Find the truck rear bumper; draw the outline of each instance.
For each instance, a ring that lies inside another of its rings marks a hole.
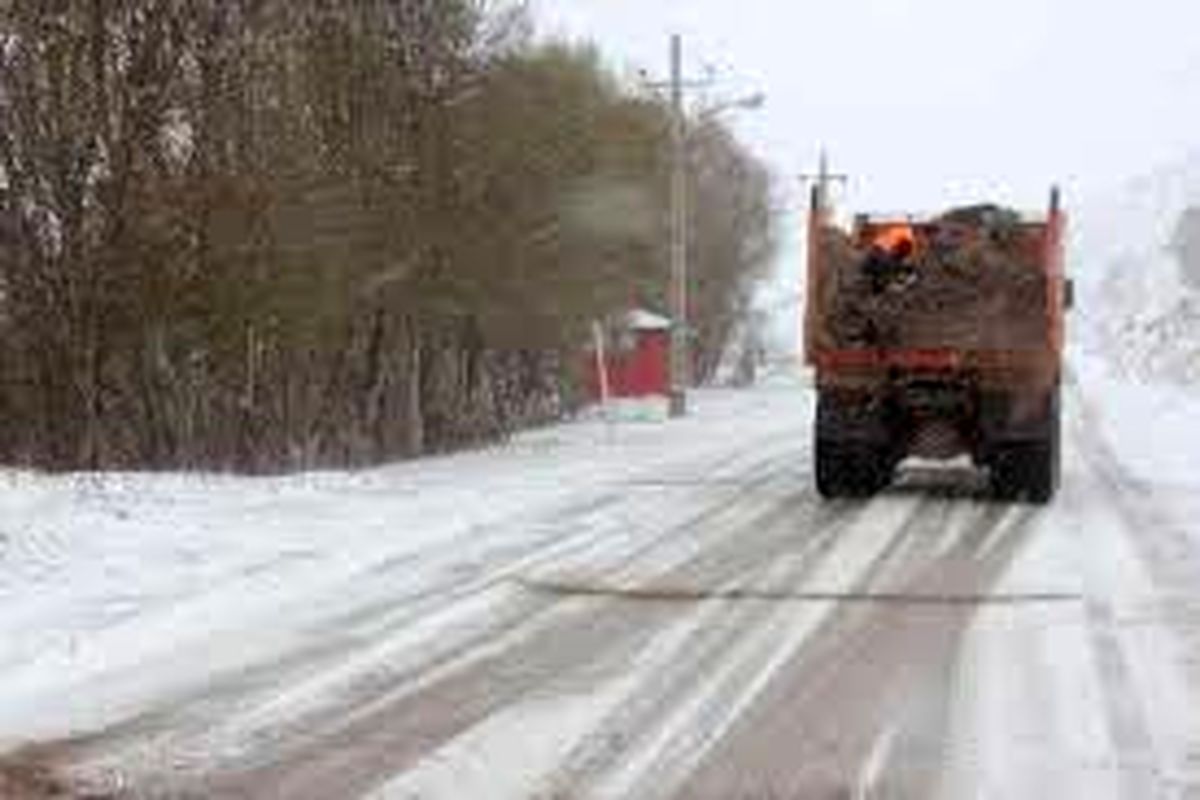
[[[856,348],[852,349],[818,349],[809,359],[819,374],[838,375],[862,372],[885,373],[897,371],[984,372],[1011,373],[1056,372],[1058,360],[1053,349],[1015,350],[963,350],[950,348],[928,349],[884,349]]]

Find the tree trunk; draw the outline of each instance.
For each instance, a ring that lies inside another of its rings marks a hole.
[[[410,316],[405,319],[406,337],[406,350],[408,357],[405,385],[406,401],[406,435],[405,452],[408,457],[415,458],[423,454],[425,450],[425,438],[422,396],[423,372],[422,344],[419,323]]]

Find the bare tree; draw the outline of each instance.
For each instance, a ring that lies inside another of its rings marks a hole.
[[[331,4],[308,0],[64,0],[58,3],[0,3],[0,458],[54,468],[196,467],[261,471],[323,465],[360,464],[467,445],[557,416],[587,322],[640,297],[653,304],[661,294],[665,111],[625,93],[589,49],[534,45],[523,10],[474,0],[395,0],[366,4]],[[719,349],[763,261],[768,235],[765,174],[723,134],[697,151],[701,270],[702,359]]]

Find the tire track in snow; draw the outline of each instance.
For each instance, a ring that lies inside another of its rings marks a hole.
[[[646,742],[663,731],[662,716],[681,721],[664,725],[668,730],[706,730],[713,714],[720,718],[726,708],[740,708],[751,702],[754,692],[745,688],[756,678],[761,679],[764,663],[779,662],[781,649],[786,656],[790,648],[783,641],[795,637],[787,604],[763,603],[709,603],[699,603],[697,614],[707,614],[709,622],[695,626],[696,633],[664,661],[660,671],[642,671],[647,677],[632,695],[622,696],[612,715],[596,727],[552,778],[541,784],[547,796],[586,796],[588,781],[601,781],[612,767],[654,746]],[[908,526],[898,531],[888,527],[886,548],[862,580],[864,585],[873,583],[886,565],[909,559],[904,557]],[[939,522],[922,517],[919,504],[914,504],[911,520],[919,521],[926,530],[941,528]],[[793,584],[802,576],[795,570],[778,570],[771,577]],[[640,785],[624,791],[599,791],[603,795],[644,794],[650,790]],[[769,562],[777,553],[761,551],[752,539],[742,544]],[[722,673],[718,691],[710,693],[712,672]],[[840,530],[829,532],[835,541],[852,520],[839,520]],[[655,785],[661,785],[663,769],[654,766]],[[909,557],[917,557],[919,549],[911,547]],[[926,552],[933,542],[924,542]]]
[[[669,668],[650,673],[632,695],[625,698],[596,731],[579,744],[551,779],[552,785],[566,795],[652,796],[667,785],[665,778],[671,762],[679,763],[680,753],[667,754],[688,736],[709,737],[733,720],[716,723],[727,710],[745,708],[756,700],[754,686],[766,679],[771,665],[804,641],[792,631],[795,607],[785,603],[754,601],[731,603],[720,600],[703,602],[709,621],[673,655]],[[771,571],[772,584],[801,585],[813,577],[852,529],[864,524],[867,508],[861,507],[853,515],[838,518],[834,525],[823,529],[810,547],[781,569]],[[873,584],[897,558],[926,504],[914,502],[902,524],[892,530],[881,548],[848,586],[850,593]],[[640,761],[642,772],[654,775],[648,782],[642,774],[624,777],[624,792],[605,784]],[[730,583],[743,585],[750,574],[742,569]],[[762,555],[768,563],[779,553],[767,552]],[[825,613],[837,606],[833,601],[818,613]]]
[[[146,760],[145,753],[206,750],[191,740],[237,736],[276,746],[291,735],[304,735],[314,720],[327,720],[331,706],[336,709],[367,701],[380,691],[394,692],[417,681],[422,675],[445,670],[468,659],[481,657],[488,643],[513,637],[522,628],[534,629],[553,604],[539,598],[520,596],[508,587],[507,573],[525,563],[540,563],[550,555],[565,556],[594,544],[603,531],[570,538],[525,556],[526,561],[499,565],[465,586],[455,578],[422,590],[418,599],[404,593],[377,603],[386,625],[356,635],[326,623],[314,627],[309,638],[282,657],[249,667],[191,692],[179,695],[96,733],[76,738],[70,745],[75,760],[105,764]],[[414,627],[457,615],[465,624],[435,626],[425,647],[394,640]],[[281,706],[289,706],[284,714],[261,714],[263,705],[274,711]],[[359,626],[370,620],[356,610],[353,619]],[[315,695],[318,703],[308,709],[308,698]],[[481,605],[488,607],[489,617],[480,614]],[[507,588],[508,598],[496,596]]]
[[[346,616],[315,617],[308,635],[276,656],[226,673],[211,675],[201,686],[160,699],[151,707],[96,731],[78,735],[56,749],[64,762],[119,763],[124,757],[145,762],[145,754],[203,750],[193,740],[212,737],[214,727],[238,727],[246,717],[254,718],[261,705],[276,706],[285,699],[304,701],[304,688],[313,683],[330,690],[330,673],[345,672],[348,663],[361,662],[363,683],[374,686],[380,679],[371,671],[372,663],[388,656],[380,651],[374,660],[361,657],[387,633],[402,632],[419,623],[469,606],[505,585],[504,571],[520,565],[523,559],[541,559],[551,554],[563,554],[592,545],[605,532],[582,529],[561,540],[552,533],[513,553],[500,536],[500,550],[510,557],[511,564],[487,551],[474,553],[495,568],[466,583],[459,575],[440,576],[413,589],[406,586],[400,560],[391,565],[393,580],[404,588],[381,599],[357,605]],[[526,597],[523,603],[496,603],[502,613],[494,614],[489,625],[437,638],[433,647],[411,649],[407,674],[413,675],[440,667],[492,638],[499,637],[532,620],[534,611],[545,605]],[[301,702],[300,712],[290,709],[295,718],[284,718],[278,729],[256,731],[250,738],[267,742],[291,729],[302,728],[308,711]],[[597,512],[607,500],[600,498],[574,504],[552,514],[551,521],[572,522],[572,514]],[[452,562],[457,541],[435,549],[439,558],[444,555]],[[363,590],[361,574],[345,591]],[[322,700],[336,703],[341,698],[334,692]],[[366,628],[383,620],[387,624],[374,631]],[[318,606],[326,599],[318,596],[310,601]],[[153,663],[142,667],[154,671]]]
[[[975,613],[971,606],[926,607],[862,605],[845,608],[825,620],[785,669],[781,669],[755,705],[670,796],[684,797],[850,797],[860,788],[866,767],[878,797],[926,798],[935,796],[948,755],[949,705],[961,639]],[[909,591],[922,592],[936,586],[947,592],[983,592],[1001,578],[1030,535],[1037,512],[1026,508],[1009,513],[1001,507],[983,507],[950,551],[934,553],[932,560],[909,562],[898,578]],[[884,758],[879,742],[885,734],[889,741]]]
[[[433,613],[469,601],[502,584],[505,578],[486,572],[468,580],[453,569],[473,531],[429,550],[427,559],[418,554],[408,554],[385,565],[375,564],[305,601],[312,619],[298,630],[295,643],[268,657],[226,672],[209,674],[200,686],[159,698],[152,707],[94,733],[78,737],[78,741],[117,743],[122,739],[135,739],[176,725],[180,718],[204,718],[206,713],[216,715],[223,705],[230,711],[243,708],[256,693],[296,682],[336,666],[347,654],[381,633],[370,626],[386,622],[385,631],[403,630]],[[590,546],[603,532],[581,527],[575,535],[562,539],[550,532],[512,549],[502,537],[485,548],[476,548],[472,557],[497,564],[497,570],[520,564],[523,559]],[[570,520],[574,514],[596,512],[606,504],[619,501],[615,495],[603,495],[554,511],[551,520]],[[381,598],[368,591],[371,579],[394,586]],[[519,526],[527,515],[521,514],[503,526]],[[411,565],[423,568],[414,574],[405,574],[401,566]],[[325,605],[335,608],[349,604],[350,611],[325,611]],[[140,669],[154,671],[155,662],[138,665]],[[354,597],[356,593],[373,598],[365,601]],[[200,644],[220,646],[218,641]]]
[[[305,797],[354,796],[407,767],[502,709],[558,684],[589,685],[602,676],[627,665],[679,617],[678,609],[662,605],[630,615],[622,604],[602,600],[542,599],[541,626],[522,625],[503,646],[483,652],[465,652],[461,660],[423,678],[417,686],[401,684],[356,704],[357,708],[332,717],[297,749],[276,748],[280,756],[250,772],[230,773],[204,788],[221,797],[233,787],[268,787],[267,796]],[[743,507],[722,507],[720,517],[708,520],[728,536],[754,530],[765,519],[780,513],[779,508]]]
[[[532,674],[542,674],[550,679],[582,669],[605,663],[621,666],[632,659],[679,615],[663,609],[656,611],[657,620],[630,620],[621,611],[611,609],[611,619],[603,620],[610,603],[582,603],[576,602],[551,603],[505,634],[489,628],[481,637],[487,641],[508,635],[506,646],[487,654],[467,650],[461,661],[412,671],[416,674],[445,673],[434,685],[449,683],[455,690],[441,692],[425,687],[410,698],[412,713],[406,713],[401,700],[387,695],[413,691],[394,676],[379,675],[367,695],[384,687],[393,687],[371,703],[364,698],[348,703],[349,713],[331,719],[334,733],[319,734],[320,720],[303,732],[284,732],[284,742],[272,742],[276,752],[284,751],[282,763],[262,768],[268,775],[274,770],[275,778],[265,777],[262,772],[245,774],[234,780],[201,784],[200,794],[208,796],[237,796],[243,789],[250,796],[261,796],[261,786],[279,786],[278,796],[299,797],[344,796],[352,788],[345,776],[357,773],[368,789],[370,770],[364,771],[360,760],[364,748],[344,743],[349,753],[341,764],[336,753],[330,758],[331,739],[345,743],[372,738],[389,727],[388,717],[417,717],[422,707],[463,709],[462,697],[480,697],[463,688],[479,682],[504,686],[504,662],[522,664]],[[733,505],[735,521],[721,519],[725,506],[704,513],[676,530],[667,530],[659,539],[692,532],[694,524],[715,541],[700,550],[698,557],[687,560],[663,574],[683,575],[699,561],[727,570],[708,577],[737,580],[774,559],[787,544],[794,545],[796,509],[772,497],[763,516],[750,515],[751,508],[761,512],[764,506]],[[387,758],[393,772],[400,768],[393,762],[403,748],[416,742],[426,749],[413,751],[410,761],[443,744],[474,723],[521,699],[529,690],[529,686],[501,697],[483,696],[482,705],[436,736],[410,730],[385,737]],[[841,526],[866,510],[862,507],[801,505]],[[739,640],[767,628],[770,616],[759,609],[750,613],[767,618],[760,624],[734,625],[724,632]],[[314,775],[301,768],[301,776],[280,785],[275,782],[281,769],[311,762],[324,762]],[[288,735],[313,742],[313,753],[288,753]],[[766,649],[738,670],[754,671],[760,658],[778,645],[770,640]],[[730,643],[717,639],[709,652],[712,657],[722,656]],[[686,687],[688,677],[671,672],[673,684]],[[896,534],[888,550],[893,557],[904,537]],[[563,640],[576,629],[580,630],[578,646]],[[755,553],[748,563],[741,563],[737,557]],[[826,537],[834,545],[838,544],[835,531]],[[914,514],[926,504],[914,503]],[[703,657],[693,662],[703,666]],[[541,621],[550,627],[540,630]],[[648,563],[662,563],[648,557]]]
[[[594,742],[597,746],[577,748],[562,761],[575,763],[540,778],[538,792],[518,796],[582,796],[587,793],[580,758],[601,773],[605,771],[593,761],[611,750],[614,741],[625,740],[634,748],[632,740],[642,726],[652,729],[655,716],[674,712],[674,705],[688,702],[711,671],[724,670],[731,661],[740,669],[746,666],[741,658],[733,658],[730,650],[746,651],[743,640],[755,640],[754,658],[764,655],[761,645],[764,633],[772,635],[780,619],[777,603],[704,603],[695,604],[695,611],[682,618],[675,612],[665,619],[678,621],[646,631],[647,637],[643,645],[616,653],[601,671],[578,662],[559,679],[558,691],[569,690],[570,685],[593,686],[598,677],[611,680],[628,673],[629,663],[638,663],[637,680],[632,694],[625,693],[608,704],[618,716],[628,716],[630,709],[640,709],[645,715],[616,730],[611,716],[604,718],[584,740]],[[647,629],[646,612],[676,611],[678,604],[640,603],[641,617],[631,617],[628,604],[609,602],[592,606],[592,625],[597,616],[607,616],[638,628]],[[821,528],[822,534],[833,540],[859,517],[845,515],[846,509],[834,513],[837,529]],[[661,651],[660,643],[667,639],[677,639],[678,627],[687,628],[684,639],[657,656],[646,656],[647,651]],[[603,644],[594,641],[575,655],[575,662],[586,661],[588,653],[603,653]],[[823,547],[809,547],[812,564],[821,561]],[[777,648],[778,642],[771,636],[766,648]],[[742,544],[753,549],[757,543],[752,539]],[[398,787],[413,783],[409,779],[400,779]],[[414,796],[399,790],[398,796]],[[731,530],[726,532],[734,536],[741,531]],[[393,797],[385,791],[380,797]]]
[[[517,533],[523,513],[494,526],[501,533],[492,537],[487,530],[477,527],[423,550],[370,564],[361,573],[341,576],[345,586],[329,583],[306,591],[303,603],[298,592],[291,601],[281,589],[292,576],[290,571],[276,570],[276,574],[260,576],[274,583],[270,594],[279,598],[270,605],[280,605],[276,618],[293,627],[292,619],[304,620],[328,637],[332,629],[355,627],[354,631],[337,631],[349,646],[381,626],[394,629],[405,625],[415,607],[418,616],[427,609],[419,606],[425,597],[436,607],[450,597],[471,595],[476,587],[468,586],[477,577],[463,558],[464,549],[474,555],[469,560],[489,567],[534,553],[568,549],[573,542],[561,542],[563,530],[574,526],[550,526],[546,533],[533,537]],[[285,651],[254,655],[252,660],[215,668],[212,674],[202,675],[204,684],[173,688],[155,697],[155,704],[164,709],[198,701],[197,694],[210,695],[211,683],[230,684],[231,694],[245,673],[257,674],[269,669],[284,671],[297,664],[306,670],[317,666],[318,659],[332,650],[321,642],[289,644]],[[206,586],[203,592],[161,602],[141,621],[191,615],[208,600],[230,591],[245,591],[250,576],[240,574]],[[151,654],[136,668],[154,673],[156,663],[176,661],[177,653]],[[611,476],[597,488],[608,494],[598,499],[600,503],[619,501]],[[581,508],[567,508],[566,515],[576,515],[597,500],[586,494]],[[755,442],[747,442],[732,451],[736,454],[753,453]],[[182,646],[196,648],[198,660],[203,660],[206,651],[185,639]],[[332,620],[338,609],[346,609],[342,620]],[[407,595],[396,592],[395,585],[404,585]],[[273,622],[259,615],[258,625]],[[107,684],[106,676],[100,676],[93,682]],[[361,599],[368,592],[380,600]],[[85,693],[88,687],[80,685],[74,691]],[[62,487],[55,486],[51,494],[58,496]],[[408,564],[417,568],[404,575]],[[639,474],[651,471],[643,468],[630,474]],[[547,520],[543,517],[538,520],[546,528]],[[107,623],[118,622],[108,614]],[[97,634],[107,637],[107,629]],[[65,488],[76,489],[74,482]]]
[[[468,632],[449,630],[448,642],[423,649],[401,674],[372,666],[387,663],[394,654],[387,651],[388,636],[430,616],[456,606],[464,606],[503,589],[509,573],[566,558],[603,542],[610,530],[570,531],[563,540],[545,544],[555,534],[553,530],[531,547],[521,548],[518,557],[499,564],[489,553],[479,560],[489,566],[474,584],[455,586],[453,581],[425,586],[417,599],[405,593],[385,597],[370,609],[355,609],[351,618],[341,617],[339,627],[358,626],[358,632],[336,631],[325,622],[314,632],[323,640],[310,647],[303,647],[278,660],[246,670],[201,691],[185,695],[80,742],[76,748],[76,758],[115,762],[132,751],[196,750],[185,741],[211,732],[212,721],[225,719],[233,727],[258,705],[290,696],[292,687],[310,680],[321,684],[329,671],[338,669],[346,660],[359,658],[370,640],[357,640],[370,634],[381,639],[381,650],[372,658],[362,658],[363,680],[348,679],[349,687],[342,696],[333,696],[336,705],[354,707],[385,691],[394,693],[421,675],[450,669],[483,656],[476,652],[490,642],[536,628],[540,616],[557,606],[540,597],[490,598],[488,602],[508,610],[486,624],[461,626]],[[746,514],[746,503],[729,502],[738,492],[704,491],[679,504],[687,516],[651,536],[652,543],[711,528],[724,529],[718,518],[724,514]],[[553,529],[572,524],[574,514],[598,511],[608,501],[586,501],[574,510],[537,523]],[[279,739],[311,725],[303,715],[282,728],[263,733],[274,747]],[[746,468],[759,470],[788,456],[784,453],[751,459]],[[402,578],[401,562],[396,562],[383,571]],[[618,544],[617,553],[627,558],[626,545]],[[774,496],[756,501],[776,503]],[[645,541],[634,539],[634,545],[645,546]],[[393,603],[401,609],[394,612],[388,607]]]

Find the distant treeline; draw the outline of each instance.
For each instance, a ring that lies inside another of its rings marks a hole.
[[[558,415],[572,402],[573,373],[591,321],[639,303],[665,311],[668,114],[660,98],[611,75],[590,47],[538,43],[526,12],[476,0],[122,0],[0,0],[0,462],[54,469],[200,468],[257,471],[368,464],[486,441]],[[717,121],[696,121],[689,140],[697,379],[709,377],[730,337],[747,315],[751,289],[770,259],[773,244],[770,176]]]

